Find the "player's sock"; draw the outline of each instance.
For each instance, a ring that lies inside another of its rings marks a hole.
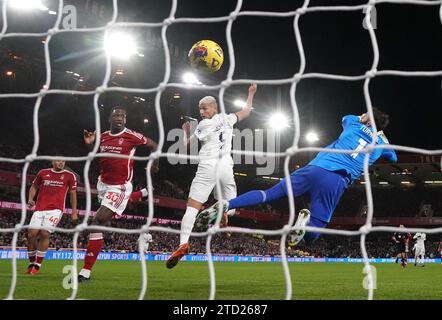
[[[33,251],[28,251],[28,256],[30,264],[31,264],[35,263],[37,251],[35,250]]]
[[[144,198],[148,196],[148,192],[146,188],[145,188],[138,191],[132,192],[129,201],[130,203],[135,204],[139,202],[142,198]]]
[[[395,263],[397,264],[399,260],[399,257],[396,257]]]
[[[95,263],[102,247],[104,242],[102,233],[91,233],[89,237],[89,242],[86,253],[85,258],[85,260],[83,268],[80,272],[80,275],[82,275],[89,279],[90,275],[90,271]],[[83,271],[86,270],[88,271]]]
[[[35,262],[36,262],[37,265],[41,266],[42,262],[44,259],[46,252],[47,251],[37,251],[36,258]]]
[[[130,202],[134,203],[138,202],[141,198],[142,196],[141,191],[134,191],[136,192],[132,192],[130,198]]]
[[[236,210],[234,209],[230,210],[227,211],[227,216],[230,217],[234,216],[236,214]]]
[[[181,245],[185,243],[188,243],[190,235],[192,231],[195,222],[196,216],[197,215],[199,210],[195,208],[188,206],[184,215],[181,223],[180,244]]]
[[[282,198],[287,195],[282,186],[281,182],[269,189],[265,190],[255,190],[248,192],[233,199],[229,201],[228,210],[240,208],[250,206],[256,205],[258,204],[271,202]]]
[[[405,267],[405,258],[401,258],[401,266],[404,267]]]

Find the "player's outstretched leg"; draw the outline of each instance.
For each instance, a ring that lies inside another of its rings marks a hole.
[[[218,209],[221,205],[222,207],[223,217],[221,221],[221,225],[227,225],[227,221],[228,201],[224,200],[215,203],[215,204],[208,208],[202,211],[197,214],[195,222],[195,226],[197,230],[207,230],[209,224],[215,222],[218,214]]]
[[[405,253],[402,253],[401,258],[402,256],[401,261],[401,267],[404,268],[406,267],[407,263],[406,257]]]
[[[128,205],[132,204],[133,205],[137,204],[140,201],[148,196],[148,192],[147,188],[140,189],[142,190],[132,192],[128,202]]]
[[[303,209],[298,213],[298,217],[294,226],[297,227],[305,227],[310,221],[310,211],[307,209]],[[293,245],[297,245],[304,237],[307,231],[303,230],[294,230],[294,231],[290,233],[290,241]]]

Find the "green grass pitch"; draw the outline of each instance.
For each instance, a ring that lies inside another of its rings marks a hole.
[[[367,299],[367,292],[362,285],[363,275],[363,264],[315,263],[289,263],[292,278],[293,292],[293,299]],[[282,266],[280,263],[238,263],[225,262],[215,263],[216,281],[216,300],[264,299],[284,299],[286,290]],[[412,264],[403,269],[395,264],[375,264],[377,277],[377,288],[374,295],[375,299],[442,299],[442,264],[428,264],[424,267],[416,268]],[[165,299],[170,300],[193,299],[208,299],[210,288],[208,264],[203,262],[182,262],[175,268],[170,270],[165,267],[165,262],[147,262],[148,280],[146,299]],[[99,261],[95,265],[92,282],[79,285],[78,299],[137,299],[141,288],[141,268],[139,262]],[[19,260],[17,285],[14,299],[65,299],[70,296],[70,290],[64,289],[62,285],[64,276],[63,269],[71,261],[48,260],[43,263],[41,274],[34,276],[25,274],[27,261]],[[11,260],[0,260],[0,298],[5,298],[9,290],[11,278]]]

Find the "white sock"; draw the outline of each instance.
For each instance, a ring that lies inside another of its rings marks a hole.
[[[91,271],[87,269],[82,269],[79,274],[80,275],[85,276],[83,277],[89,278],[91,273]]]
[[[181,223],[180,244],[181,245],[185,243],[188,243],[190,235],[192,231],[196,218],[197,213],[200,211],[195,208],[191,207],[188,206],[184,215]]]
[[[145,188],[144,188],[140,190],[143,198],[148,196],[148,190]]]
[[[46,251],[39,251],[37,250],[36,256],[39,257],[45,257],[46,253]]]

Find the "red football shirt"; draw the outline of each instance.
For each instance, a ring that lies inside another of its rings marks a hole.
[[[44,169],[40,170],[33,182],[39,189],[36,206],[36,211],[43,211],[57,209],[64,211],[65,207],[65,201],[68,190],[76,190],[77,184],[75,175],[71,171],[64,170],[57,172],[52,169]]]
[[[136,146],[148,144],[149,139],[143,135],[126,128],[123,131],[117,134],[111,134],[110,131],[102,132],[100,144],[100,152],[112,153],[129,156],[131,158],[100,158],[99,162],[100,164],[100,178],[102,182],[111,185],[121,185],[131,181],[133,172],[133,154],[134,156]]]

